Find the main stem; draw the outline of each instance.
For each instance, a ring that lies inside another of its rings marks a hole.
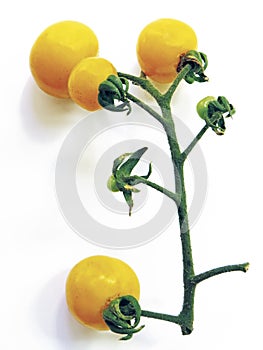
[[[178,208],[178,212],[180,228],[180,234],[182,247],[183,263],[183,272],[184,292],[183,307],[181,313],[182,318],[184,322],[181,326],[183,334],[191,334],[193,327],[194,312],[193,308],[194,304],[194,297],[196,284],[192,284],[192,279],[194,275],[194,267],[192,253],[190,233],[189,222],[188,218],[187,205],[186,193],[185,188],[184,177],[183,164],[178,164],[178,170],[180,181],[179,185],[181,188],[179,192],[181,197],[181,201]]]
[[[193,311],[195,288],[196,284],[192,283],[193,276],[195,276],[191,244],[190,232],[187,205],[187,200],[184,177],[184,159],[182,158],[180,148],[178,143],[174,125],[171,110],[167,102],[161,107],[165,121],[163,125],[167,134],[168,143],[169,143],[174,170],[175,185],[176,191],[180,199],[180,201],[177,206],[179,222],[183,261],[183,272],[184,294],[183,305],[182,310],[179,316],[181,328],[183,334],[191,334],[193,327],[194,311]]]
[[[246,272],[249,265],[248,263],[223,266],[195,275],[194,268],[191,244],[190,229],[189,224],[184,176],[184,163],[188,155],[208,129],[208,125],[205,125],[184,151],[180,150],[170,106],[171,98],[179,83],[191,69],[188,63],[180,72],[171,86],[165,94],[161,94],[149,81],[143,78],[121,73],[117,73],[121,76],[140,86],[150,94],[156,101],[160,108],[162,113],[160,114],[131,94],[128,94],[128,98],[150,114],[161,123],[167,135],[174,170],[175,188],[175,194],[147,180],[137,177],[133,178],[162,192],[172,199],[173,199],[177,206],[179,222],[183,262],[183,274],[184,292],[182,309],[180,313],[176,316],[149,311],[145,310],[141,310],[141,316],[153,318],[175,323],[179,325],[184,335],[190,334],[193,330],[194,312],[194,302],[195,292],[197,284],[211,277],[224,273],[234,271],[239,271]]]
[[[175,190],[176,196],[181,200],[176,202],[177,206],[179,221],[183,261],[183,272],[184,294],[183,305],[182,310],[178,316],[163,315],[158,313],[154,313],[149,311],[143,311],[142,315],[146,317],[158,318],[180,324],[183,334],[191,334],[193,327],[194,311],[193,311],[196,283],[193,283],[194,269],[191,245],[190,232],[187,207],[187,202],[184,177],[184,160],[186,159],[187,153],[194,145],[190,145],[186,152],[181,152],[176,133],[173,119],[171,111],[171,98],[178,85],[190,70],[191,66],[187,64],[181,71],[175,80],[165,94],[160,94],[158,90],[147,80],[122,73],[117,74],[128,79],[134,83],[139,85],[151,95],[155,99],[161,110],[161,116],[153,111],[146,105],[134,96],[129,93],[129,98],[135,103],[148,112],[161,123],[166,133],[170,149],[174,171],[175,185]]]

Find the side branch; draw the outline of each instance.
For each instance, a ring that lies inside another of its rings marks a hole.
[[[186,161],[185,160],[189,154],[191,152],[198,142],[202,137],[208,129],[210,127],[206,124],[200,131],[189,145],[182,153],[181,155],[182,161]]]
[[[249,267],[249,263],[242,263],[244,264],[240,264],[230,265],[224,266],[213,269],[200,274],[196,275],[192,278],[192,283],[197,284],[209,278],[223,273],[235,271],[247,272]]]
[[[177,206],[179,206],[181,197],[180,196],[180,195],[169,190],[157,184],[150,181],[143,177],[135,175],[135,176],[130,177],[130,180],[134,181],[135,184],[142,183],[164,194],[174,201],[175,202]]]
[[[158,89],[146,78],[140,77],[135,76],[130,74],[119,72],[118,71],[118,75],[120,78],[124,78],[130,81],[134,84],[137,85],[149,93],[156,101],[160,101],[160,100],[162,96]]]
[[[171,99],[180,82],[181,82],[190,71],[192,67],[191,66],[190,64],[187,64],[178,74],[173,82],[170,86],[169,88],[163,96],[167,101],[171,101]]]
[[[146,317],[156,319],[171,322],[180,325],[182,325],[182,320],[180,316],[177,316],[165,314],[150,311],[142,310],[141,311],[141,315],[142,317]]]
[[[162,124],[163,124],[163,117],[152,108],[150,106],[143,102],[135,96],[131,94],[128,92],[126,92],[126,95],[128,99],[143,109],[151,115],[158,121]]]

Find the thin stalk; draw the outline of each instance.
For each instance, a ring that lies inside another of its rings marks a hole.
[[[141,310],[141,316],[156,319],[166,321],[174,323],[181,325],[182,321],[180,317],[178,316],[177,316],[166,314],[155,312],[150,311],[146,310]]]
[[[163,117],[152,108],[148,105],[139,99],[135,96],[127,92],[126,95],[129,100],[133,102],[147,112],[151,115],[158,121],[162,124],[163,122]]]
[[[186,64],[183,69],[179,72],[172,84],[171,84],[169,88],[163,96],[165,99],[171,101],[171,99],[180,82],[181,82],[190,71],[191,70],[191,66],[190,64]]]
[[[198,142],[209,128],[210,127],[206,124],[200,131],[192,141],[189,145],[182,153],[181,158],[182,156],[182,161],[184,161],[196,145]]]
[[[240,264],[228,265],[212,269],[200,274],[194,276],[192,280],[194,282],[193,283],[197,284],[205,280],[220,274],[229,272],[236,271],[247,272],[247,271],[249,267],[249,263],[242,263],[244,264]]]
[[[118,76],[121,77],[122,77],[130,81],[134,84],[139,86],[152,96],[156,101],[159,101],[161,99],[162,95],[160,92],[149,80],[142,77],[133,76],[133,75],[125,73],[119,72],[118,71]]]
[[[140,176],[134,175],[136,176],[132,176],[132,180],[137,180],[138,182],[136,183],[141,183],[153,188],[154,189],[164,194],[174,201],[178,206],[180,202],[180,196],[176,193],[172,192],[165,188],[144,178]]]

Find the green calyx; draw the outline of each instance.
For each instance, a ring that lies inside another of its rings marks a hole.
[[[233,105],[229,103],[229,101],[223,96],[219,96],[217,99],[211,96],[208,96],[203,99],[199,101],[196,108],[198,114],[217,135],[224,135],[226,128],[225,122],[225,118],[232,117],[235,112]]]
[[[110,75],[107,79],[100,84],[99,88],[98,101],[101,106],[106,109],[112,111],[116,112],[120,112],[127,111],[127,114],[130,114],[131,110],[130,103],[126,96],[126,92],[128,91],[129,85],[128,80],[124,78],[120,78],[114,75]],[[116,105],[115,102],[116,101],[120,102],[120,104]]]
[[[191,66],[191,70],[187,73],[184,79],[187,83],[191,84],[195,82],[206,82],[208,81],[208,77],[204,74],[205,69],[207,68],[208,64],[207,56],[204,53],[195,51],[196,50],[191,50],[186,53],[182,55],[181,54],[180,62],[177,68],[177,72],[180,72],[185,66],[189,64]]]
[[[131,173],[147,149],[147,147],[144,147],[132,153],[126,153],[122,155],[115,159],[113,163],[112,174],[108,181],[108,187],[114,192],[121,191],[129,208],[129,214],[130,216],[133,206],[133,201],[132,194],[140,191],[134,186],[140,182],[136,176],[132,176]],[[149,164],[149,168],[148,172],[145,176],[141,176],[140,179],[148,179],[151,173],[152,169],[151,164]]]
[[[133,334],[139,332],[145,326],[136,327],[139,325],[141,314],[141,309],[137,299],[130,295],[126,295],[128,296],[123,296],[112,300],[108,307],[103,311],[103,318],[106,323],[112,332],[125,335],[119,340],[128,340],[132,338]]]

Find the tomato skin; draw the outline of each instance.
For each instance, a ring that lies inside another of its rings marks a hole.
[[[197,38],[193,29],[185,23],[171,18],[162,18],[148,24],[141,32],[138,38],[136,50],[139,64],[143,73],[154,81],[161,83],[169,83],[173,81],[177,74],[177,67],[180,60],[180,56],[190,50],[197,50]]]
[[[53,24],[46,28],[38,37],[31,48],[29,60],[32,75],[39,88],[48,94],[60,98],[69,98],[68,90],[68,86],[67,86],[69,75],[74,66],[82,59],[86,57],[96,56],[98,52],[99,42],[93,30],[80,22],[72,21],[62,21]]]
[[[196,108],[197,112],[201,119],[202,119],[206,120],[208,116],[208,106],[211,101],[215,101],[216,99],[215,97],[211,96],[207,96],[198,102]]]
[[[70,313],[81,323],[86,326],[100,330],[107,330],[109,329],[103,319],[102,314],[103,310],[108,306],[111,301],[117,297],[127,295],[131,295],[138,299],[140,294],[140,288],[139,281],[135,273],[129,265],[118,259],[106,256],[99,255],[92,256],[82,260],[74,266],[67,277],[66,286],[66,300]]]
[[[68,82],[68,88],[69,94],[72,100],[83,108],[89,111],[95,111],[103,108],[98,101],[99,85],[111,75],[117,75],[116,69],[111,62],[104,58],[100,57],[89,57],[81,60],[73,69],[70,74]]]

